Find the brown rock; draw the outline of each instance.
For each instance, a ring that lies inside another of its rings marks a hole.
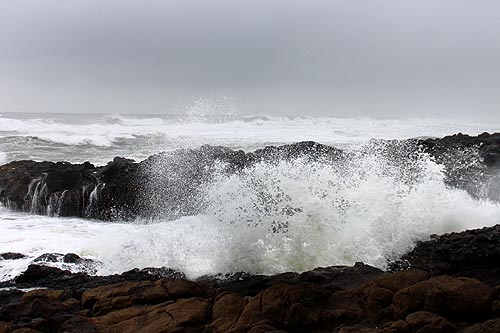
[[[181,332],[185,329],[199,327],[203,325],[209,317],[210,304],[209,300],[198,298],[191,298],[189,299],[182,299],[175,302],[167,302],[155,305],[147,306],[136,306],[116,311],[111,312],[103,316],[93,318],[92,322],[96,325],[98,331],[103,332],[137,333],[166,332]]]
[[[447,276],[440,276],[414,284],[409,287],[399,290],[394,296],[392,307],[396,318],[401,318],[406,316],[411,313],[424,310],[444,316],[447,318],[452,319],[471,321],[482,318],[487,318],[491,311],[491,303],[495,292],[494,288],[475,279],[467,278],[458,278]]]
[[[0,333],[8,333],[12,332],[15,328],[15,324],[14,326],[12,323],[0,321]]]
[[[234,327],[240,316],[244,308],[248,301],[235,293],[225,292],[217,296],[215,300],[214,305],[212,311],[212,322],[209,328],[215,332],[223,332],[228,331]]]
[[[41,289],[37,289],[28,292],[23,295],[23,300],[26,301],[30,301],[35,299],[36,298],[45,298],[54,301],[63,301],[71,297],[72,293],[70,291],[66,290],[61,290]]]
[[[97,332],[97,328],[94,322],[89,318],[80,315],[76,315],[71,317],[64,322],[60,327],[59,331],[66,333],[92,333]]]
[[[392,291],[394,293],[400,290],[400,289],[408,287],[417,283],[428,279],[430,275],[426,272],[421,270],[413,269],[402,271],[392,274],[388,274],[378,277],[367,283],[364,285],[367,287],[374,285],[378,286],[385,289]]]
[[[288,333],[285,331],[277,330],[272,324],[269,320],[264,320],[260,322],[255,324],[252,328],[248,330],[248,333]]]
[[[431,333],[435,332],[448,333],[452,333],[458,331],[457,327],[444,318],[438,315],[428,312],[424,311],[420,311],[411,314],[407,316],[406,321],[411,330],[416,332],[423,333]]]
[[[328,305],[331,294],[331,292],[308,283],[301,283],[297,284],[278,284],[271,287],[262,292],[248,301],[234,328],[250,327],[263,320],[268,320],[275,327],[293,327],[294,329],[304,327],[311,327],[320,325],[323,319],[321,313]]]
[[[207,291],[196,283],[184,280],[173,280],[161,279],[163,280],[138,282],[126,282],[98,287],[84,292],[82,296],[82,307],[92,309],[93,315],[102,315],[115,310],[141,304],[146,305],[156,304],[180,298],[197,297],[207,297]]]
[[[500,318],[496,319],[495,319],[487,321],[486,322],[474,325],[468,327],[463,330],[463,333],[496,333],[500,332]]]
[[[392,304],[394,293],[402,289],[413,285],[424,280],[428,279],[429,275],[426,272],[418,270],[407,270],[378,277],[358,288],[340,291],[333,294],[330,306],[336,310],[323,313],[323,315],[326,321],[333,322],[337,325],[350,325],[364,321],[376,319],[380,320],[390,316],[386,308]]]
[[[64,313],[71,313],[79,310],[79,302],[75,301],[63,302],[55,301],[42,297],[31,300],[18,303],[14,303],[4,307],[0,307],[0,315],[2,319],[15,322],[20,320],[22,317],[35,318],[48,318],[57,314]]]
[[[238,319],[234,328],[239,329],[246,328],[254,324],[263,320],[264,319],[262,315],[261,309],[262,299],[262,292],[260,294],[248,300],[248,302],[243,310],[241,315]]]
[[[340,327],[339,333],[376,333],[380,332],[380,329],[375,328],[371,328],[355,326],[346,326],[341,328]]]

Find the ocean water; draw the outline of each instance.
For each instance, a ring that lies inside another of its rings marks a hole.
[[[385,269],[388,260],[397,258],[412,248],[416,241],[428,239],[429,235],[493,225],[500,222],[500,204],[480,196],[472,196],[463,190],[445,185],[445,170],[428,155],[412,151],[412,159],[403,161],[387,154],[384,143],[373,139],[403,139],[417,137],[438,137],[459,132],[471,134],[500,131],[494,124],[462,123],[453,120],[423,119],[355,119],[296,117],[238,116],[210,117],[204,116],[142,115],[4,114],[0,118],[0,163],[23,159],[81,162],[86,161],[101,165],[118,155],[141,160],[154,153],[182,148],[196,148],[203,144],[221,145],[248,151],[265,146],[311,140],[349,150],[352,154],[350,160],[338,164],[325,161],[312,162],[299,159],[294,161],[261,162],[237,174],[228,175],[221,171],[202,190],[205,209],[201,214],[172,220],[165,219],[110,222],[34,215],[9,211],[0,206],[0,252],[19,252],[30,256],[25,259],[0,261],[0,280],[7,280],[19,274],[38,256],[44,253],[73,253],[95,260],[96,264],[90,268],[58,263],[52,264],[76,271],[81,270],[96,274],[118,273],[134,268],[167,266],[182,271],[192,279],[205,274],[228,273],[240,271],[269,274],[287,271],[305,271],[319,266],[350,265],[359,261]]]

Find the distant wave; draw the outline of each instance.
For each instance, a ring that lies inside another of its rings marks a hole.
[[[373,138],[380,139],[401,139],[432,136],[437,137],[459,132],[471,134],[479,134],[485,131],[500,131],[500,125],[464,123],[454,120],[430,119],[387,119],[290,116],[250,115],[210,119],[209,114],[202,117],[166,115],[128,115],[112,114],[108,115],[40,114],[27,115],[5,114],[0,119],[0,151],[7,153],[9,158],[58,159],[73,161],[89,160],[101,163],[116,155],[141,158],[160,151],[184,148],[195,148],[204,144],[221,145],[236,149],[251,150],[263,147],[270,144],[277,145],[310,140],[346,149],[366,142]],[[73,149],[62,150],[63,145]]]
[[[116,124],[126,126],[153,126],[164,125],[165,121],[161,118],[137,118],[127,117],[117,114],[112,115],[107,115],[101,118],[105,121],[110,124]]]

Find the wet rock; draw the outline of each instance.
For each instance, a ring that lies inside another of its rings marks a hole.
[[[33,260],[33,262],[40,263],[47,262],[49,263],[74,264],[75,266],[79,266],[80,270],[86,271],[91,273],[95,272],[95,267],[97,263],[90,259],[85,258],[81,258],[81,257],[73,253],[64,254],[56,253],[46,253],[39,256]],[[68,264],[64,266],[69,267]]]
[[[197,149],[183,149],[154,155],[139,163],[122,157],[117,157],[104,166],[96,167],[88,163],[80,164],[25,161],[15,161],[0,167],[0,202],[11,209],[53,216],[72,216],[93,218],[105,220],[132,219],[139,217],[154,217],[173,218],[199,213],[203,206],[198,197],[203,184],[209,183],[215,172],[235,173],[262,161],[270,163],[297,158],[335,162],[346,158],[350,155],[336,148],[309,141],[280,146],[271,146],[251,152],[237,151],[224,147],[204,145]],[[482,192],[477,185],[493,177],[495,173],[487,171],[500,165],[500,134],[485,134],[475,137],[459,134],[438,139],[395,141],[386,141],[386,157],[400,164],[414,159],[422,149],[433,156],[437,162],[446,166],[447,183],[467,190],[478,197]],[[493,190],[491,196],[500,199]],[[407,149],[400,148],[406,144]]]
[[[500,285],[500,267],[497,265],[500,260],[500,225],[495,226],[466,231],[458,233],[452,233],[433,237],[431,240],[417,243],[414,249],[402,257],[402,260],[407,262],[409,266],[427,271],[433,275],[444,274],[477,278],[493,285]]]
[[[411,331],[418,332],[433,332],[450,333],[457,332],[458,330],[457,326],[451,323],[445,318],[441,316],[429,312],[421,311],[410,314],[407,316],[405,320],[409,327]]]
[[[223,292],[215,298],[212,310],[212,323],[208,326],[209,331],[227,332],[235,328],[236,324],[249,300],[237,294],[230,292]]]
[[[20,275],[14,279],[15,283],[19,284],[28,283],[35,283],[39,281],[55,281],[60,280],[61,277],[66,276],[72,276],[71,272],[63,270],[53,267],[38,265],[29,265],[27,269]]]
[[[378,277],[357,288],[349,289],[336,292],[332,295],[330,303],[333,309],[329,312],[325,314],[328,321],[332,321],[338,324],[349,325],[367,320],[388,320],[392,318],[392,314],[389,308],[393,301],[394,295],[401,290],[408,287],[428,279],[428,273],[417,270],[409,270]]]
[[[395,318],[403,318],[409,314],[419,311],[428,311],[445,317],[449,319],[472,322],[487,318],[491,315],[491,304],[495,294],[494,288],[475,279],[467,278],[459,278],[447,276],[439,276],[423,281],[419,282],[408,287],[400,290],[394,295],[392,307]]]
[[[140,332],[176,332],[201,330],[205,322],[209,318],[210,308],[210,303],[207,299],[193,298],[181,299],[174,303],[170,302],[163,303],[156,305],[131,307],[129,308],[111,312],[103,316],[93,318],[92,321],[98,331],[131,333]]]
[[[74,216],[106,220],[131,219],[138,217],[155,217],[174,218],[179,216],[196,214],[202,207],[197,197],[202,185],[210,180],[215,170],[230,173],[236,172],[259,161],[270,161],[302,157],[334,159],[341,155],[341,150],[312,142],[303,142],[279,147],[269,147],[250,153],[232,150],[228,148],[205,145],[197,149],[183,149],[154,155],[139,163],[129,159],[117,157],[104,166],[96,167],[88,163],[80,164],[25,161],[15,161],[0,167],[0,202],[10,209],[54,216]]]
[[[73,253],[69,253],[65,255],[64,254],[63,261],[65,263],[72,263],[79,264],[88,259],[83,259],[77,255]]]
[[[85,273],[71,273],[70,271],[42,265],[29,265],[27,270],[13,280],[0,283],[0,287],[9,288],[7,287],[24,288],[43,288],[66,289],[72,290],[76,295],[80,295],[85,291],[99,286],[118,283],[128,281],[152,281],[167,277],[172,280],[185,277],[184,274],[170,269],[162,268],[154,269],[148,268],[141,270],[137,269],[119,274],[107,276],[92,276]]]
[[[368,281],[373,278],[384,274],[383,270],[361,263],[357,263],[353,266],[341,266],[319,267],[311,271],[305,272],[301,274],[288,272],[271,276],[263,275],[256,275],[240,272],[241,273],[201,277],[197,281],[201,283],[219,286],[225,290],[234,292],[241,295],[249,295],[254,296],[260,292],[276,284],[281,283],[291,284],[305,282],[309,282],[317,284],[327,289],[336,290],[356,287]]]
[[[30,301],[39,298],[43,298],[54,301],[58,301],[62,302],[68,299],[72,296],[71,292],[67,290],[61,290],[41,289],[37,289],[25,293],[23,296],[23,301]]]
[[[8,304],[13,303],[19,302],[22,298],[24,293],[21,291],[17,289],[11,288],[13,289],[8,289],[0,290],[0,307]]]
[[[0,302],[0,329],[10,333],[15,329],[29,329],[42,332],[227,332],[395,332],[457,332],[466,327],[465,332],[496,332],[496,308],[498,301],[498,293],[496,289],[475,279],[449,276],[430,276],[428,272],[412,269],[395,273],[380,273],[360,264],[350,270],[346,267],[321,268],[301,274],[283,274],[268,277],[269,286],[259,285],[263,289],[253,295],[244,295],[243,290],[253,293],[258,289],[248,288],[247,281],[242,280],[245,288],[236,288],[237,280],[230,282],[229,287],[238,289],[240,294],[224,289],[224,283],[213,281],[206,283],[168,278],[152,279],[150,273],[142,275],[151,279],[134,281],[116,281],[124,276],[98,277],[86,277],[99,285],[90,289],[91,282],[78,283],[82,276],[65,272],[45,271],[57,280],[60,274],[63,278],[57,281],[68,288],[35,290],[25,293],[17,291],[11,295],[8,301]],[[334,280],[341,279],[352,277],[354,286],[341,287],[346,281],[334,285]],[[376,275],[363,282],[356,272]],[[141,272],[137,270],[131,276],[138,279]],[[77,280],[70,283],[73,275],[78,276]]]
[[[0,256],[0,260],[14,260],[23,259],[27,257],[26,255],[19,253],[9,252],[5,252],[7,253],[1,253]]]
[[[368,281],[385,273],[377,268],[359,262],[352,266],[341,266],[319,267],[307,272],[301,273],[298,279],[301,281],[320,284],[333,290],[338,289],[355,288]]]
[[[39,256],[32,261],[37,262],[62,262],[63,260],[64,255],[59,253],[46,253]]]
[[[133,269],[120,274],[121,277],[126,280],[138,281],[143,280],[145,275],[149,276],[151,280],[163,278],[176,279],[185,279],[186,277],[184,273],[175,270],[170,268],[164,267],[155,268],[153,267],[149,267],[141,269]]]
[[[16,326],[13,324],[8,322],[0,321],[0,333],[10,333],[13,331],[14,331]]]
[[[81,301],[83,307],[91,309],[94,315],[101,315],[119,309],[129,307],[135,305],[156,304],[181,298],[200,297],[208,297],[209,290],[204,289],[196,283],[184,280],[171,280],[163,279],[156,281],[132,282],[126,282],[98,287],[87,291],[82,294]]]
[[[461,332],[466,333],[493,333],[500,332],[500,318],[496,319],[489,320],[483,323],[480,323],[470,326],[466,328]]]

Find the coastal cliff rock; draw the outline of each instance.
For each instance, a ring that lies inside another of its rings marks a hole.
[[[458,133],[458,134],[442,137],[444,138],[439,138],[420,140],[420,143],[426,147],[433,155],[439,157],[445,155],[446,157],[446,151],[451,148],[460,149],[475,147],[480,148],[480,154],[485,164],[489,167],[500,167],[500,133],[488,134],[490,133],[483,133],[477,136],[471,136]]]
[[[0,202],[10,209],[54,216],[71,216],[92,218],[105,220],[128,219],[139,217],[153,218],[158,216],[172,218],[198,213],[204,208],[199,198],[199,191],[203,184],[209,182],[214,172],[234,173],[260,162],[272,163],[282,160],[291,160],[301,157],[317,160],[335,162],[349,157],[348,153],[332,147],[312,142],[301,142],[277,147],[271,146],[251,152],[235,151],[225,147],[203,146],[198,149],[186,149],[154,155],[139,163],[128,159],[117,157],[105,166],[97,167],[87,162],[82,164],[24,161],[16,161],[0,166]],[[496,200],[500,199],[499,173],[500,161],[500,134],[484,134],[475,137],[459,134],[438,139],[414,140],[404,140],[405,149],[401,149],[401,144],[391,140],[384,144],[385,155],[401,164],[415,152],[421,149],[434,157],[437,162],[445,166],[448,184],[468,190],[472,195],[481,196],[486,191],[488,196]]]
[[[289,159],[305,156],[316,158],[334,159],[341,154],[341,150],[312,142],[303,142],[279,147],[267,147],[250,153],[206,145],[198,149],[187,149],[154,155],[139,163],[128,159],[117,157],[105,166],[97,167],[87,162],[82,164],[73,164],[65,162],[50,162],[16,161],[0,166],[0,201],[5,207],[15,210],[53,216],[73,216],[106,220],[127,219],[138,217],[176,217],[199,212],[201,208],[197,195],[202,183],[210,180],[210,176],[216,169],[219,164],[223,164],[224,172],[235,172],[260,161],[273,161],[281,159]]]
[[[458,276],[466,276],[476,278],[494,285],[500,284],[500,268],[498,264],[500,261],[500,225],[478,229],[470,230],[458,233],[451,233],[438,236],[434,234],[430,240],[417,243],[413,250],[403,256],[395,266],[399,265],[421,269],[427,271],[433,275],[437,275],[444,274]]]

